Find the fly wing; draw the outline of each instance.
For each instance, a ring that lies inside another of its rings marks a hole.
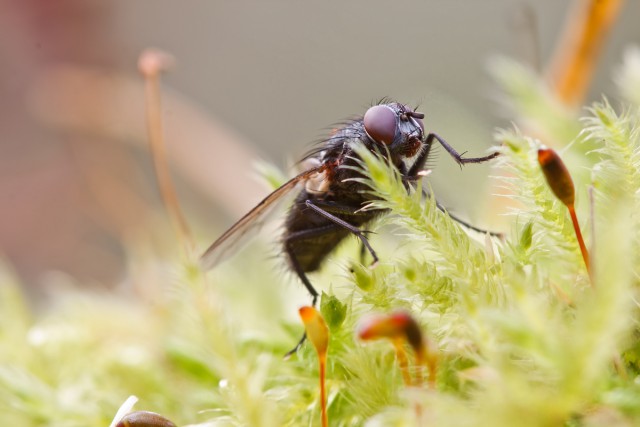
[[[300,184],[304,182],[322,170],[322,165],[308,170],[298,175],[285,183],[266,197],[257,205],[240,219],[216,240],[211,245],[200,258],[200,264],[203,269],[207,270],[213,268],[220,262],[230,256],[241,246],[240,242],[250,235],[253,231],[260,228],[273,207]]]

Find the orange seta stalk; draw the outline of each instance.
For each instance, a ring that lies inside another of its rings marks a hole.
[[[319,366],[321,415],[322,427],[328,427],[328,420],[326,396],[325,384],[326,366],[327,354],[329,339],[329,330],[321,314],[314,307],[306,306],[299,309],[299,314],[305,327],[306,335],[309,341],[314,347],[318,355]]]
[[[396,351],[396,357],[406,386],[414,384],[409,373],[408,361],[404,347],[404,343],[408,343],[416,355],[416,365],[420,368],[426,365],[429,372],[429,388],[435,388],[437,353],[432,345],[423,335],[417,322],[406,312],[400,311],[389,315],[377,316],[364,323],[358,331],[358,337],[362,340],[370,340],[386,338],[392,341]],[[421,385],[423,380],[422,373],[418,371],[415,382],[416,385]]]
[[[553,59],[547,69],[547,76],[558,97],[565,105],[574,106],[581,104],[589,87],[597,61],[609,31],[615,22],[625,0],[574,0],[574,7],[569,10],[564,32],[557,46]]]
[[[404,348],[404,340],[399,339],[395,339],[393,342],[399,367],[402,375],[405,386],[412,386],[412,381],[411,376],[409,370],[409,364],[407,354]]]
[[[552,191],[559,200],[568,208],[576,236],[587,271],[590,273],[590,266],[589,255],[584,242],[575,210],[575,190],[572,178],[564,163],[560,157],[553,149],[543,147],[538,150],[538,161],[547,182]]]
[[[579,244],[583,259],[585,263],[587,269],[590,273],[590,261],[589,254],[585,245],[579,225],[577,217],[574,206],[568,206],[569,211],[572,222],[577,238]]]
[[[169,54],[155,49],[147,49],[139,56],[138,65],[139,70],[145,79],[145,97],[147,126],[150,148],[159,189],[166,209],[178,238],[183,244],[188,254],[191,254],[194,247],[193,240],[187,222],[183,216],[169,170],[164,143],[162,124],[160,83],[160,74],[171,66],[173,59]]]

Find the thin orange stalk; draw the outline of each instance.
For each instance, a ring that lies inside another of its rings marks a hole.
[[[403,341],[398,340],[394,342],[394,345],[399,366],[402,374],[403,380],[406,386],[412,386],[412,381],[409,370],[408,364],[408,358],[406,352],[403,347]]]
[[[313,307],[309,306],[299,308],[299,314],[304,325],[307,337],[314,347],[318,355],[319,369],[321,415],[322,427],[328,427],[328,420],[326,396],[325,383],[326,367],[326,363],[329,340],[329,331],[325,321],[319,311]]]
[[[576,235],[580,248],[584,262],[588,272],[590,272],[590,267],[589,254],[585,245],[580,228],[574,206],[573,204],[568,206],[568,207],[572,222]]]
[[[565,29],[558,44],[552,60],[547,69],[548,78],[559,99],[569,106],[576,106],[581,104],[588,90],[598,58],[605,40],[618,15],[624,0],[576,0],[573,8],[568,11]]]
[[[416,362],[419,367],[426,366],[429,374],[428,383],[430,389],[435,390],[436,386],[436,379],[438,360],[438,354],[432,342],[427,338],[425,338],[423,347],[418,351],[416,351]],[[418,379],[422,382],[422,376]]]
[[[436,373],[438,356],[437,351],[428,339],[423,334],[418,324],[410,314],[402,311],[398,311],[389,315],[376,316],[361,325],[358,332],[358,337],[362,340],[371,340],[385,338],[390,339],[396,351],[396,357],[406,386],[416,385],[421,386],[424,380],[423,368],[426,363],[429,373],[429,387],[435,390]],[[407,354],[404,346],[406,342],[415,352],[417,368],[415,382],[411,378]]]
[[[322,427],[328,427],[327,403],[326,400],[325,379],[326,373],[326,354],[319,356],[320,385],[321,401],[321,415]]]
[[[173,228],[179,239],[183,244],[188,254],[193,252],[194,245],[189,228],[180,208],[179,202],[169,170],[163,135],[160,82],[160,74],[171,66],[173,60],[169,54],[153,49],[147,49],[140,55],[138,65],[139,70],[145,79],[145,96],[147,129],[149,138],[150,149],[153,161],[156,177],[165,208],[171,220]]]

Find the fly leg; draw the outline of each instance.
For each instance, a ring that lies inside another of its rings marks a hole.
[[[372,265],[376,265],[379,260],[375,251],[371,246],[365,235],[366,231],[361,230],[357,227],[339,218],[328,211],[315,204],[310,200],[306,200],[305,205],[315,212],[350,232],[360,239],[362,244],[366,248],[373,258]],[[355,211],[353,208],[336,204],[322,204],[328,209],[347,214],[354,215]]]
[[[410,182],[414,182],[419,180],[424,177],[419,173],[422,172],[431,150],[432,145],[431,141],[427,139],[425,144],[425,148],[421,151],[416,160],[407,172],[403,165],[401,171],[404,183]]]
[[[342,220],[336,218],[332,215],[333,218],[345,223],[349,227],[345,227],[341,224],[338,224],[354,234],[362,240],[360,246],[359,255],[360,263],[364,265],[367,251],[371,253],[373,257],[372,265],[375,265],[378,261],[377,255],[370,245],[364,234],[367,233],[372,233],[371,231],[361,230]],[[316,212],[320,213],[319,210],[321,210],[326,214],[337,213],[344,215],[357,215],[357,210],[353,208],[330,202],[322,202],[316,201],[313,208]],[[357,230],[358,233],[354,233],[353,229]],[[307,206],[311,207],[308,203]],[[326,215],[322,215],[324,216],[328,218]]]
[[[304,270],[299,262],[294,249],[294,244],[299,241],[303,241],[307,239],[317,237],[329,233],[335,232],[337,225],[333,224],[329,224],[331,225],[305,230],[299,231],[289,234],[284,241],[284,245],[285,251],[289,259],[291,266],[302,282],[312,297],[312,306],[315,307],[319,294],[313,286],[306,275]],[[285,354],[285,358],[289,357],[297,351],[306,339],[306,333],[303,333],[301,338],[294,348],[289,351]]]
[[[318,206],[310,200],[306,200],[305,205],[316,213],[331,221],[329,225],[324,226],[312,229],[297,231],[287,236],[284,242],[285,251],[290,261],[291,266],[312,296],[312,305],[315,306],[318,296],[317,292],[308,279],[303,268],[297,258],[294,248],[295,243],[301,241],[330,233],[334,233],[336,229],[343,228],[350,232],[360,239],[363,246],[372,255],[373,259],[372,266],[378,262],[378,258],[365,235],[366,231],[363,231],[331,213],[328,210],[345,215],[357,215],[357,209],[347,206],[326,202],[319,203],[324,207]],[[293,349],[285,354],[285,358],[290,356],[297,351],[306,339],[306,332]]]
[[[468,163],[481,163],[493,159],[500,154],[496,152],[484,157],[476,158],[464,158],[443,139],[435,133],[431,133],[427,136],[425,144],[427,148],[422,151],[412,166],[407,172],[402,174],[403,181],[406,183],[414,182],[424,178],[420,173],[423,169],[430,152],[434,139],[438,141],[453,158],[461,165]],[[441,211],[448,214],[450,218],[465,227],[472,230],[483,233],[488,233],[492,236],[497,237],[501,237],[502,233],[493,232],[476,227],[452,214],[447,211],[445,207],[436,200],[436,207]],[[423,194],[427,197],[433,197],[426,192],[423,187]]]
[[[453,214],[449,212],[445,206],[441,204],[438,200],[435,200],[436,205],[437,209],[446,214],[454,221],[458,223],[464,227],[480,233],[486,234],[487,233],[494,237],[498,237],[502,238],[504,234],[497,232],[491,231],[477,227],[469,223]],[[434,196],[428,193],[423,187],[422,192],[423,196],[430,198]]]
[[[337,226],[334,224],[330,224],[323,226],[305,230],[297,231],[289,234],[284,241],[284,248],[292,267],[312,297],[312,305],[315,306],[318,297],[318,293],[312,285],[306,275],[304,270],[298,260],[294,248],[295,243],[301,241],[331,233],[336,231]]]
[[[498,232],[494,232],[484,229],[475,226],[463,220],[447,211],[447,209],[436,200],[436,206],[439,210],[448,215],[451,219],[460,224],[464,227],[481,233],[488,234],[494,237],[503,237],[503,234]]]
[[[438,141],[443,147],[454,159],[457,163],[461,166],[468,163],[482,163],[492,159],[499,155],[498,151],[487,156],[474,158],[463,158],[464,153],[460,154],[441,137],[434,133],[429,133],[426,139],[426,144],[430,147],[434,139]]]

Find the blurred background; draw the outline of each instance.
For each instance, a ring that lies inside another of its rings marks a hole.
[[[35,297],[61,274],[85,286],[111,287],[127,278],[129,251],[141,247],[161,257],[177,250],[161,204],[146,143],[142,79],[137,72],[137,57],[146,47],[158,47],[176,56],[176,66],[164,79],[164,111],[167,148],[183,208],[202,248],[270,191],[256,173],[256,161],[270,162],[292,175],[294,162],[335,123],[360,113],[384,95],[421,108],[427,128],[440,134],[459,150],[482,156],[493,143],[494,128],[511,125],[500,113],[497,90],[485,68],[493,55],[509,55],[538,70],[548,60],[563,24],[569,3],[555,0],[413,1],[296,2],[292,1],[171,1],[5,0],[0,5],[0,252]],[[479,225],[487,224],[481,209],[491,198],[486,186],[489,166],[459,168],[441,149],[430,181],[438,198],[455,212]],[[611,95],[611,67],[620,61],[624,47],[640,40],[640,1],[628,1],[608,40],[590,93]]]

